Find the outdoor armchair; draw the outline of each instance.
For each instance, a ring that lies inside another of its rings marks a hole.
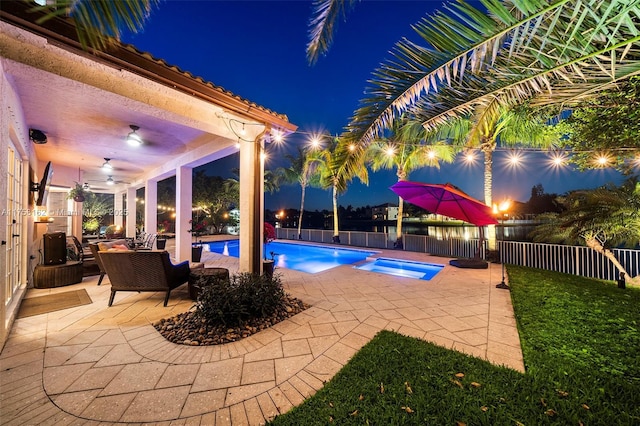
[[[111,293],[108,306],[111,306],[117,291],[137,291],[166,292],[164,303],[166,307],[172,290],[188,282],[190,269],[188,260],[176,265],[172,264],[168,252],[164,251],[99,251],[98,255],[111,282]]]
[[[126,244],[126,240],[116,240],[109,242],[89,243],[89,248],[98,267],[100,272],[100,276],[97,285],[101,285],[103,279],[106,274],[104,267],[98,253],[101,250],[106,250],[110,248],[115,245]]]

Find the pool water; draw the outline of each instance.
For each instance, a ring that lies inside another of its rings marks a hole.
[[[430,280],[439,272],[444,268],[444,265],[419,262],[388,258],[377,258],[376,260],[356,267],[357,269],[386,274],[396,276],[412,278],[424,280]]]
[[[271,259],[273,253],[276,268],[287,268],[309,273],[314,273],[321,272],[342,265],[355,263],[363,260],[376,252],[370,251],[309,245],[305,244],[285,243],[275,241],[269,243],[264,250],[267,258]],[[204,244],[204,250],[238,258],[240,249],[238,240],[230,240],[228,241],[222,241],[212,242]]]

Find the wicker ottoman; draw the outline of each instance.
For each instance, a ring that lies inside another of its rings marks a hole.
[[[33,278],[35,288],[51,288],[69,285],[82,282],[83,276],[83,264],[79,261],[68,261],[68,263],[56,265],[46,265],[40,264],[35,267]]]
[[[190,271],[188,286],[190,298],[196,301],[201,288],[207,285],[211,285],[221,279],[229,281],[229,270],[225,268],[197,268]]]

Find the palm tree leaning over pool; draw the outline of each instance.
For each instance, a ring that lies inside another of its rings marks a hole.
[[[373,172],[382,169],[395,169],[398,181],[408,180],[411,172],[422,167],[431,166],[439,168],[439,161],[453,162],[455,156],[454,147],[444,142],[429,143],[426,139],[430,137],[419,122],[403,119],[394,121],[389,137],[374,140],[367,150],[366,157],[367,163],[371,164]],[[402,237],[403,199],[398,196],[398,214],[396,223],[397,233],[396,248],[403,248]]]
[[[633,284],[640,285],[640,276],[631,277],[625,268],[615,256],[610,247],[620,244],[625,244],[632,247],[637,246],[640,242],[640,182],[635,178],[630,178],[619,187],[607,186],[591,190],[574,191],[559,199],[566,209],[563,213],[547,213],[540,218],[546,219],[544,224],[537,226],[532,233],[535,241],[569,243],[584,242],[589,247],[602,254],[613,263],[618,270],[631,280]]]
[[[363,153],[359,151],[358,147],[349,143],[347,139],[325,135],[323,139],[328,141],[328,145],[320,150],[310,152],[309,159],[315,166],[320,177],[320,186],[324,189],[332,189],[333,211],[333,220],[334,230],[333,241],[339,243],[338,195],[347,190],[347,184],[356,176],[362,183],[368,184],[368,173],[365,165],[363,161],[364,157]]]
[[[299,183],[301,188],[301,198],[297,234],[299,239],[301,239],[301,232],[306,191],[307,186],[319,186],[319,177],[316,171],[316,163],[309,151],[299,146],[297,148],[297,155],[286,154],[285,156],[290,162],[290,166],[283,169],[284,181],[291,183]]]

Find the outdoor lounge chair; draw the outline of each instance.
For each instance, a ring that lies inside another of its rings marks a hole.
[[[106,272],[100,258],[99,259],[98,253],[100,250],[100,244],[102,244],[102,247],[110,247],[117,244],[126,244],[126,240],[115,240],[115,241],[99,243],[89,243],[89,247],[95,261],[99,268],[100,276],[97,285],[101,285],[103,279],[106,274]]]
[[[190,270],[188,260],[174,266],[170,260],[169,253],[165,251],[99,251],[98,255],[111,282],[111,293],[108,306],[112,306],[116,291],[150,291],[154,292],[165,291],[164,307],[166,307],[172,290],[187,282],[189,277]]]

